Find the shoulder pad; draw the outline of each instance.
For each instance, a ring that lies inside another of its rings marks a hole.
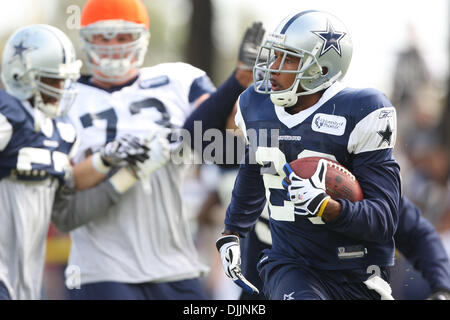
[[[243,91],[239,97],[239,104],[244,117],[247,113],[252,111],[254,108],[253,106],[257,105],[261,102],[269,97],[269,95],[261,94],[257,93],[254,89],[254,84],[251,84],[244,92]]]
[[[353,99],[355,104],[358,108],[358,113],[360,116],[360,118],[363,118],[369,114],[377,109],[388,107],[392,107],[392,104],[385,94],[375,89],[370,88],[358,90],[355,94]]]

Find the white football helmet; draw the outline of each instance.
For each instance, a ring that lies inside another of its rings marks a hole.
[[[295,105],[299,96],[312,94],[327,88],[337,81],[343,78],[347,71],[352,57],[352,42],[349,34],[343,23],[331,14],[319,11],[312,10],[293,14],[285,18],[277,27],[261,47],[253,70],[255,90],[260,93],[269,94],[272,101],[276,106],[289,107]],[[295,73],[296,77],[292,85],[287,89],[275,91],[271,89],[270,80],[272,73]],[[283,70],[284,61],[288,55],[300,58],[300,62],[297,70]],[[282,61],[277,69],[271,69],[275,58],[275,52],[282,54]],[[264,73],[262,81],[257,81],[256,73]],[[298,93],[299,85],[303,90]]]
[[[106,82],[120,82],[127,79],[130,75],[130,70],[140,67],[143,63],[148,46],[150,37],[148,13],[143,3],[139,0],[89,0],[84,7],[82,13],[80,35],[86,57],[86,64],[95,77],[100,80]],[[95,35],[101,35],[106,39],[111,39],[120,34],[131,34],[133,40],[125,44],[119,44],[115,45],[107,44],[94,44],[92,41]]]
[[[76,96],[75,84],[82,64],[80,60],[76,60],[74,47],[69,39],[63,32],[56,28],[48,25],[39,24],[25,27],[18,30],[8,39],[3,52],[1,77],[7,92],[22,101],[31,99],[33,106],[41,111],[47,116],[53,118],[65,114],[73,103]],[[59,79],[64,80],[64,88],[58,88],[44,83],[43,78]],[[55,103],[45,103],[42,94],[56,99]]]

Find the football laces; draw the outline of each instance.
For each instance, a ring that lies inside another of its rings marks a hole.
[[[356,180],[355,176],[352,174],[349,170],[342,166],[337,163],[327,160],[326,161],[329,167],[332,167],[337,169],[347,175],[353,180]]]

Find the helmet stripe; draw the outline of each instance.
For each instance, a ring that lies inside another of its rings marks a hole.
[[[62,51],[62,63],[64,64],[66,63],[66,59],[65,46],[63,42],[55,31],[51,29],[44,26],[43,25],[44,29],[45,29],[52,33],[56,38],[61,45]]]
[[[307,10],[309,11],[304,11],[297,14],[292,17],[285,25],[281,31],[280,34],[285,34],[285,33],[291,24],[298,18],[306,14],[313,12],[321,12],[317,10]]]
[[[65,51],[64,44],[60,43],[62,44],[61,48],[62,46],[62,58],[63,56],[62,63],[65,64],[66,62],[66,55]]]

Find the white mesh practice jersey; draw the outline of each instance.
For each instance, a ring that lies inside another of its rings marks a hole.
[[[150,176],[151,194],[139,182],[124,194],[119,202],[111,207],[107,214],[71,232],[72,242],[69,265],[79,267],[82,284],[103,281],[113,281],[131,283],[173,281],[196,277],[207,271],[207,267],[200,263],[194,245],[188,219],[183,206],[180,190],[185,167],[170,162]],[[82,161],[91,150],[95,152],[107,142],[126,134],[145,137],[154,123],[164,126],[181,127],[192,110],[195,100],[204,94],[213,92],[215,88],[204,72],[190,65],[182,63],[169,63],[142,69],[137,80],[130,85],[108,91],[86,84],[80,84],[78,97],[71,111],[70,116],[75,124],[81,141],[79,152],[75,157],[75,163]]]
[[[0,217],[0,223],[2,227],[0,238],[2,245],[0,252],[0,279],[6,286],[12,299],[31,300],[41,299],[42,281],[45,259],[45,246],[47,233],[49,225],[53,201],[58,184],[55,180],[48,179],[41,182],[25,182],[7,178],[0,181],[0,197],[2,201],[2,213]]]

